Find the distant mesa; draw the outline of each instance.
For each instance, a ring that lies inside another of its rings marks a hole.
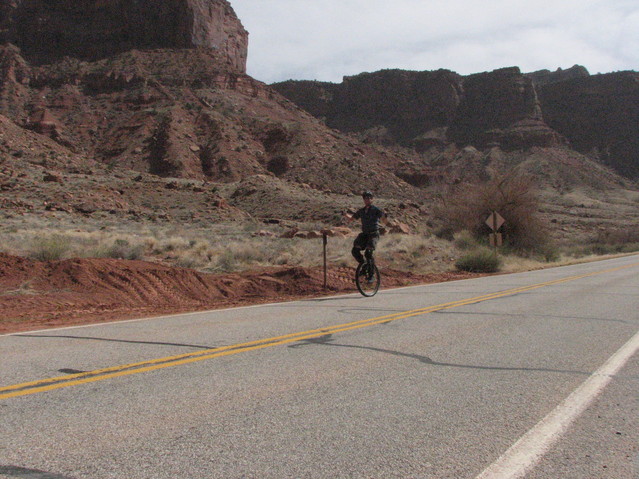
[[[564,143],[564,139],[545,124],[532,79],[522,74],[517,66],[464,77],[448,70],[424,71],[385,70],[346,77],[339,85],[314,82],[285,82],[272,85],[275,89],[314,115],[325,119],[328,126],[351,133],[357,133],[366,140],[389,145],[396,144],[421,150],[437,146],[443,147],[452,142],[461,146],[472,145],[481,149],[497,144],[506,149],[520,149],[535,146],[557,146]]]
[[[208,48],[218,50],[227,60],[230,66],[241,73],[245,73],[248,47],[248,35],[228,1],[224,0],[57,0],[53,2],[45,0],[0,0],[0,43],[15,43],[21,50],[22,56],[32,63],[41,64],[50,63],[67,56],[88,60],[95,60],[134,49],[167,48]]]
[[[536,86],[540,86],[553,83],[580,78],[584,78],[590,76],[588,70],[584,67],[580,65],[574,65],[573,67],[566,69],[558,68],[555,72],[545,69],[526,74],[530,78],[531,78]]]
[[[419,153],[436,148],[443,150],[452,143],[461,147],[472,146],[482,150],[498,147],[505,151],[526,150],[537,147],[568,147],[598,160],[628,178],[639,179],[639,73],[631,71],[592,75],[582,66],[576,65],[568,69],[544,70],[523,74],[517,66],[465,76],[446,70],[424,71],[385,70],[345,77],[341,84],[304,81],[288,81],[271,85],[280,93],[333,128],[356,135],[364,141],[413,148]]]

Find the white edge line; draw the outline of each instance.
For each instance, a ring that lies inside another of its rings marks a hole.
[[[639,349],[639,332],[638,332],[583,383],[549,414],[525,434],[500,457],[475,478],[478,479],[520,479],[530,472],[552,446],[567,430],[571,424],[605,388],[614,376]]]

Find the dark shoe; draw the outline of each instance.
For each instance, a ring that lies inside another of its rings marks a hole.
[[[374,270],[373,268],[369,266],[370,267],[366,268],[366,278],[368,283],[373,283],[374,279]]]

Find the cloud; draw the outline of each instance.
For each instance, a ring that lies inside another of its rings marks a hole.
[[[393,0],[324,0],[320,2],[293,0],[231,0],[232,6],[249,32],[249,74],[268,83],[288,79],[310,79],[339,82],[343,76],[389,68],[420,70],[450,69],[464,75],[509,66],[519,66],[524,71],[564,68],[577,64],[585,65],[591,73],[637,68],[639,61],[639,6],[635,0],[491,0],[480,2],[473,0]]]

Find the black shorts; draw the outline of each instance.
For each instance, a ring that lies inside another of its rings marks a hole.
[[[353,246],[358,249],[362,250],[367,249],[371,250],[375,250],[378,241],[380,237],[378,231],[373,233],[360,233],[354,241]]]

